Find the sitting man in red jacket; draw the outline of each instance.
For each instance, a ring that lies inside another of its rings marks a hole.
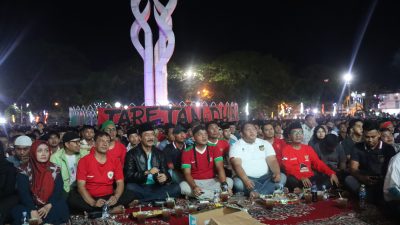
[[[338,179],[334,171],[329,168],[324,162],[320,160],[313,148],[307,145],[302,144],[303,136],[303,131],[300,122],[294,122],[289,126],[287,131],[289,136],[290,142],[282,149],[282,163],[286,171],[287,179],[286,185],[291,192],[295,187],[301,188],[303,187],[310,188],[314,182],[320,189],[322,185],[329,187],[334,184],[338,185],[339,183]],[[320,173],[314,173],[315,170]]]

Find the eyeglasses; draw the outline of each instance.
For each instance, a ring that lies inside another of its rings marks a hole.
[[[80,140],[75,140],[77,141],[68,141],[74,143],[78,145],[80,144]]]
[[[303,131],[301,130],[292,130],[290,133],[293,135],[303,135]]]

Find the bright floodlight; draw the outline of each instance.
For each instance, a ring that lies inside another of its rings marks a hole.
[[[127,110],[128,109],[128,105],[124,105],[124,109]]]
[[[353,75],[351,73],[348,73],[344,74],[343,78],[346,83],[348,83],[353,79]]]
[[[315,108],[311,111],[315,114],[319,113],[318,112],[318,108]]]
[[[121,103],[119,102],[115,102],[114,106],[117,108],[120,108],[121,107]]]
[[[5,124],[7,122],[5,118],[4,117],[0,117],[0,124]]]
[[[187,77],[188,78],[189,78],[193,76],[193,72],[192,69],[188,69],[185,73],[185,74]]]

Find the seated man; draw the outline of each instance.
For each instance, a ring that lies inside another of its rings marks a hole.
[[[231,192],[233,181],[229,178],[226,177],[223,164],[222,152],[214,146],[210,146],[208,143],[207,132],[204,126],[200,125],[193,128],[194,145],[187,148],[182,154],[182,168],[185,179],[186,180],[180,183],[182,194],[187,196],[200,198],[201,199],[213,199],[215,189],[223,189]],[[217,171],[218,179],[217,179],[214,171]]]
[[[284,186],[286,181],[286,176],[280,172],[279,164],[275,156],[275,151],[270,143],[257,137],[257,131],[255,125],[250,122],[245,122],[241,128],[241,132],[242,138],[232,146],[229,156],[234,170],[238,176],[234,178],[234,186],[236,191],[244,192],[248,194],[252,191],[262,194],[271,194],[276,189]]]
[[[168,173],[167,164],[164,154],[154,146],[155,134],[152,124],[146,123],[139,126],[139,132],[141,139],[141,143],[134,149],[130,150],[127,154],[124,168],[125,180],[127,184],[127,189],[133,192],[138,199],[144,202],[156,200],[165,200],[168,196],[173,197],[178,197],[180,194],[180,189],[178,184],[172,183],[170,174]]]
[[[16,174],[17,170],[12,163],[8,161],[5,157],[5,153],[3,145],[0,140],[0,199],[0,224],[6,224],[10,222],[11,216],[11,210],[14,206],[18,204],[19,199],[15,189],[16,185]]]
[[[183,181],[183,174],[181,168],[181,161],[182,153],[186,148],[185,140],[186,138],[186,129],[180,125],[178,125],[173,129],[174,141],[166,146],[163,152],[164,152],[167,162],[168,168],[172,178],[172,181],[178,184],[182,181]]]
[[[355,145],[351,155],[350,166],[350,172],[351,176],[346,176],[345,183],[347,186],[354,194],[358,193],[361,183],[366,185],[367,193],[367,200],[374,203],[379,203],[382,199],[382,193],[384,177],[385,177],[390,159],[395,155],[395,151],[393,147],[381,141],[380,136],[379,127],[377,123],[373,121],[366,121],[363,126],[364,137],[365,141]]]
[[[71,188],[76,188],[76,177],[78,161],[83,157],[89,153],[89,149],[80,149],[80,138],[77,132],[68,132],[64,134],[62,139],[64,147],[51,155],[50,161],[55,164],[59,166],[61,170],[61,174],[63,181],[63,188],[66,193],[69,193]]]
[[[384,182],[383,190],[384,196],[385,201],[387,202],[389,207],[388,208],[398,215],[400,212],[400,154],[396,154],[396,155],[392,157],[389,164],[387,173]]]
[[[285,169],[287,177],[287,182],[286,184],[290,191],[292,191],[296,188],[300,188],[305,187],[310,188],[314,182],[319,188],[323,185],[329,187],[334,184],[338,186],[339,182],[338,179],[334,171],[327,166],[323,161],[321,161],[315,152],[310,146],[302,144],[303,139],[303,130],[301,124],[298,122],[294,122],[288,127],[288,131],[290,142],[283,148],[282,155],[282,163]],[[313,169],[321,173],[314,174]]]
[[[15,155],[8,157],[7,160],[12,163],[13,163],[14,167],[18,168],[20,165],[26,162],[28,162],[29,158],[29,151],[32,144],[32,139],[27,136],[23,135],[16,138],[14,144],[15,151]]]
[[[127,206],[134,198],[132,193],[128,191],[124,191],[124,177],[120,161],[117,158],[108,156],[108,151],[111,139],[109,134],[100,131],[95,136],[95,142],[94,151],[85,156],[79,160],[77,171],[77,190],[71,190],[68,199],[69,204],[72,209],[80,212],[87,211],[85,212],[101,211],[101,209],[106,203],[110,207],[112,207],[111,212],[117,212],[122,210],[122,205]],[[115,191],[113,188],[114,184],[116,186]]]
[[[139,135],[136,127],[132,127],[134,128],[130,128],[127,132],[127,138],[128,136],[129,143],[126,148],[128,152],[133,149],[138,145],[140,144],[140,137]]]

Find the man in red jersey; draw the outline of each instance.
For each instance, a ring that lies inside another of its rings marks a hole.
[[[117,134],[117,132],[115,124],[110,120],[108,120],[103,123],[101,127],[101,131],[108,133],[111,139],[108,153],[107,154],[118,159],[121,163],[122,167],[124,166],[126,153],[127,151],[125,146],[120,142],[116,140]]]
[[[124,179],[122,167],[118,159],[108,155],[109,148],[111,137],[106,133],[101,131],[96,134],[94,151],[79,160],[77,171],[77,191],[71,191],[68,200],[70,207],[75,210],[91,212],[96,211],[101,211],[101,208],[106,204],[111,208],[111,212],[117,212],[121,210],[123,205],[128,205],[134,198],[133,194],[127,191],[124,191]],[[114,183],[116,187],[114,191]]]
[[[275,135],[275,131],[273,126],[271,123],[267,122],[268,123],[263,124],[261,128],[263,133],[264,139],[270,143],[275,151],[276,155],[276,159],[277,159],[280,166],[281,168],[282,166],[282,150],[286,144],[286,142],[282,139],[276,138]]]
[[[292,141],[282,149],[282,163],[285,169],[287,177],[286,185],[292,192],[295,187],[311,187],[314,182],[319,186],[325,185],[328,187],[334,184],[338,186],[339,182],[338,179],[334,171],[329,168],[324,162],[320,160],[314,150],[310,146],[302,144],[303,138],[303,130],[299,122],[293,122],[288,128],[289,139]],[[313,173],[313,169],[321,173],[317,175]]]

